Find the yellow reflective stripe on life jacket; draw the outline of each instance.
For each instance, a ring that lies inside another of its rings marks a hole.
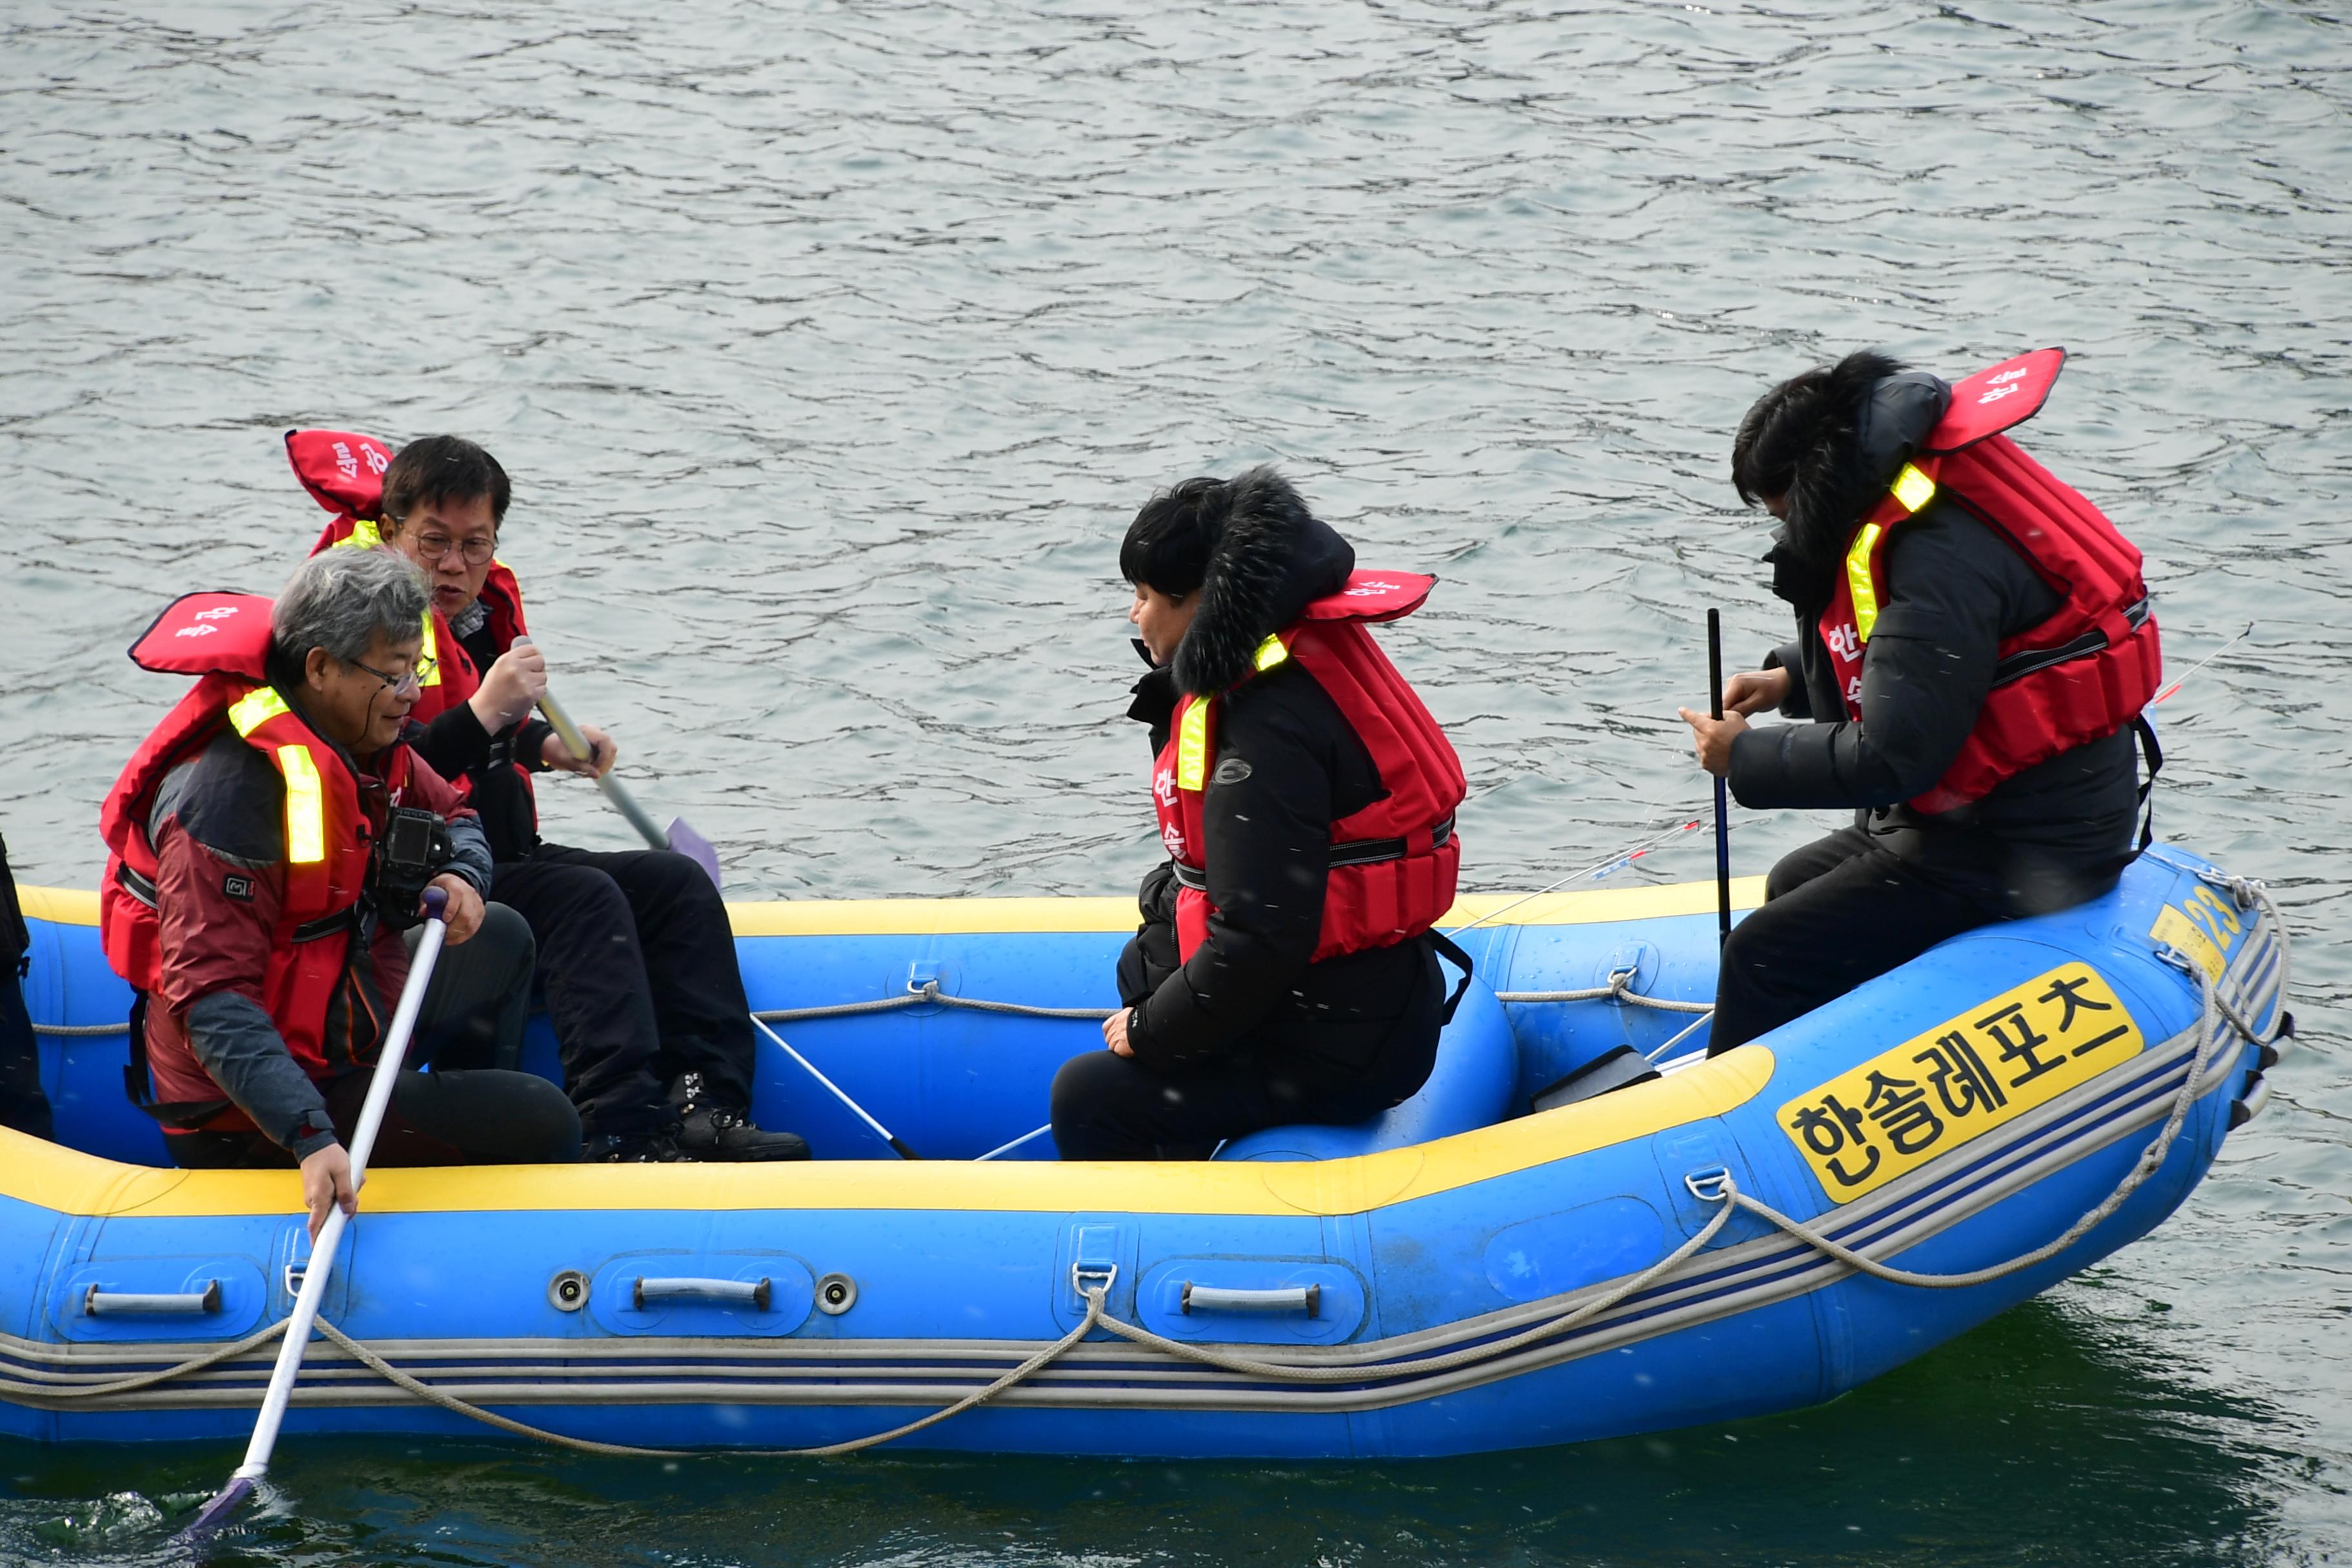
[[[276,755],[286,786],[287,856],[291,864],[313,864],[324,860],[326,851],[322,780],[308,746],[291,742],[276,748]]]
[[[1176,780],[1179,789],[1199,793],[1205,788],[1208,752],[1207,731],[1208,710],[1213,699],[1197,698],[1192,700],[1179,722]],[[1279,635],[1269,635],[1256,648],[1253,657],[1254,668],[1261,673],[1285,663],[1290,656]]]
[[[1189,703],[1180,721],[1177,769],[1177,784],[1180,789],[1199,793],[1205,788],[1207,745],[1207,717],[1210,700],[1196,698]]]
[[[1885,531],[1882,525],[1874,521],[1866,523],[1857,533],[1845,559],[1845,570],[1854,613],[1854,626],[1858,639],[1866,645],[1872,635],[1878,610],[1873,570],[1873,554]],[[1894,481],[1890,491],[1907,514],[1915,514],[1934,499],[1937,489],[1936,481],[1911,463],[1905,463]]]
[[[441,685],[440,665],[433,612],[428,605],[422,618],[422,644],[418,663],[426,667],[427,672],[420,681],[420,687],[430,688]],[[380,525],[373,521],[356,521],[351,533],[330,547],[333,549],[354,548],[376,548],[383,545]]]
[[[1878,612],[1873,574],[1873,553],[1884,529],[1876,522],[1868,522],[1858,531],[1846,557],[1845,567],[1858,639],[1867,644]]]
[[[286,702],[273,687],[265,686],[257,689],[232,705],[227,711],[228,720],[241,737],[248,736],[264,722],[290,711]]]
[[[1934,480],[1913,465],[1906,463],[1896,477],[1892,487],[1892,493],[1907,512],[1915,514],[1934,498],[1937,488]]]

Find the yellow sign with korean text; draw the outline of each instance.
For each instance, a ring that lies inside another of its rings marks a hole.
[[[2201,882],[2186,900],[2163,906],[2148,933],[2151,942],[2172,944],[2197,962],[2214,984],[2220,984],[2230,957],[2244,932],[2244,921],[2232,903]]]
[[[1959,1015],[1781,1106],[1778,1120],[1835,1204],[1859,1197],[2142,1052],[2146,1042],[2121,1000],[2091,966],[2077,960],[2062,965]]]

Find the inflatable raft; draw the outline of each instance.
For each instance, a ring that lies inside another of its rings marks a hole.
[[[2146,1234],[2189,1196],[2231,1128],[2259,1110],[2284,1014],[2285,939],[2260,890],[2160,846],[2094,904],[1966,935],[1767,1037],[1710,1060],[1703,1053],[1717,944],[1711,886],[1465,900],[1454,916],[1479,970],[1423,1093],[1370,1125],[1268,1131],[1196,1164],[1056,1164],[1037,1128],[1057,1063],[1090,1048],[1134,910],[1124,899],[746,904],[731,908],[753,1005],[772,1016],[758,1080],[761,1121],[803,1131],[820,1157],[805,1164],[396,1170],[373,1172],[321,1312],[341,1337],[312,1345],[286,1426],[290,1432],[475,1433],[465,1405],[568,1437],[665,1447],[791,1448],[859,1440],[993,1390],[988,1400],[904,1437],[909,1447],[1145,1456],[1412,1457],[1566,1442],[1755,1415],[1825,1400],[1972,1327]],[[99,955],[92,895],[32,889],[29,981],[61,1144],[0,1132],[0,1431],[53,1441],[228,1438],[248,1429],[306,1252],[295,1173],[163,1170],[159,1135],[122,1100],[124,991]],[[814,1080],[819,1071],[924,1158],[906,1161]],[[1543,1091],[1583,1068],[1582,1089],[1626,1077],[1637,1053],[1665,1070],[1609,1092]],[[1981,1278],[1932,1288],[1868,1270]]]

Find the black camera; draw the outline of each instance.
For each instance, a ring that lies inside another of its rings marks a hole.
[[[423,891],[436,875],[454,858],[454,849],[442,817],[429,810],[395,806],[389,810],[373,866],[373,901],[383,927],[401,931],[421,923],[424,918],[420,909]]]

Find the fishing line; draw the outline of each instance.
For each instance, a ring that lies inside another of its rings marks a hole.
[[[2180,677],[2161,689],[2148,703],[2149,708],[2163,703],[2190,679],[2252,634],[2255,627],[2255,622],[2250,621],[2244,630],[2226,642]]]
[[[1692,819],[1643,840],[1617,854],[1594,864],[1571,872],[1538,889],[1528,893],[1444,933],[1454,937],[1580,879],[1600,881],[1666,843],[1703,826],[1703,819]]]

